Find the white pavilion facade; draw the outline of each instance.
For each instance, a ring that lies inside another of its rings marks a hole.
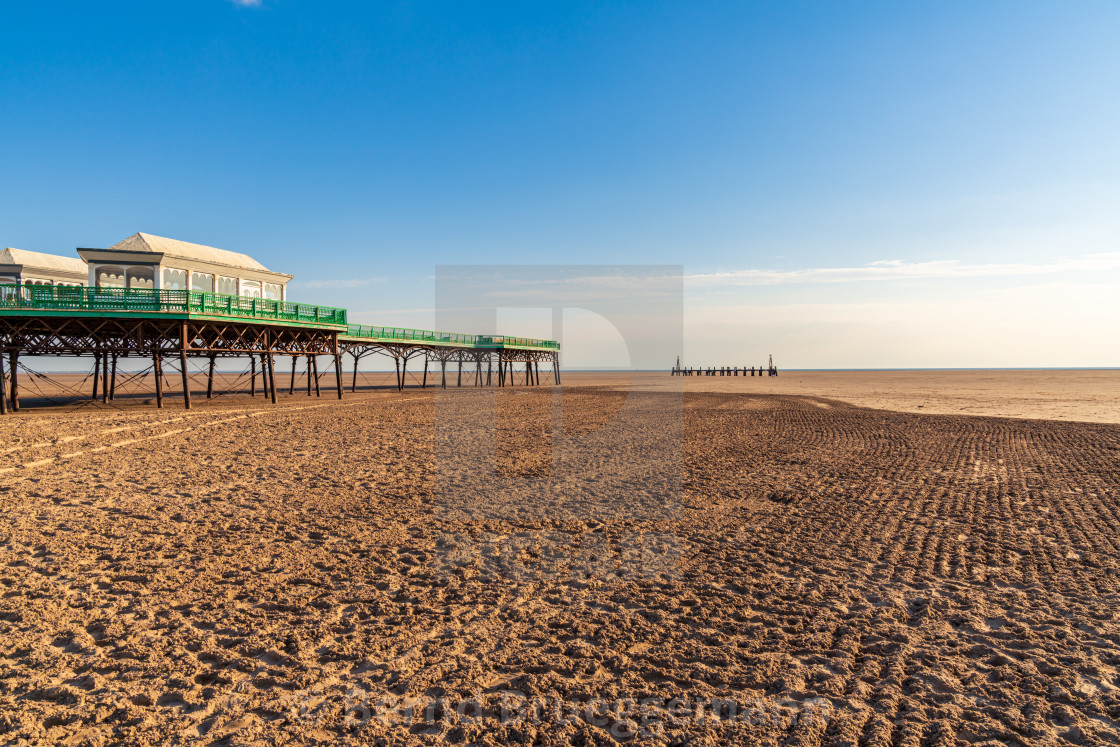
[[[83,286],[88,284],[88,268],[83,259],[41,253],[6,247],[0,254],[0,284]]]
[[[0,253],[0,283],[83,286],[105,288],[185,290],[285,301],[286,286],[294,276],[271,271],[248,255],[143,233],[137,233],[106,249],[78,248],[79,259],[8,248]]]

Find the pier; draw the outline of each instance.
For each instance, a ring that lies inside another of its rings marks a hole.
[[[761,365],[756,368],[752,366],[734,366],[702,367],[682,367],[679,356],[671,370],[671,376],[756,376],[778,376],[778,371],[771,354],[765,367]]]
[[[350,390],[355,391],[358,361],[376,353],[394,359],[397,389],[403,390],[409,361],[423,362],[422,386],[448,386],[448,365],[452,366],[456,386],[539,386],[541,363],[551,367],[554,384],[560,384],[559,345],[556,341],[496,335],[461,334],[402,328],[348,324],[346,310],[274,299],[183,290],[0,284],[0,414],[20,411],[20,371],[33,374],[19,359],[29,356],[77,357],[91,359],[93,384],[89,397],[108,403],[117,395],[119,361],[139,359],[150,363],[143,372],[128,375],[131,381],[151,376],[156,406],[164,407],[167,362],[179,371],[184,407],[190,409],[192,396],[188,362],[202,360],[207,374],[205,397],[213,398],[216,361],[236,357],[249,363],[251,394],[256,394],[258,368],[262,393],[274,404],[279,391],[277,365],[285,356],[291,360],[290,394],[294,393],[295,372],[300,358],[307,362],[308,383],[321,397],[318,361],[325,356],[333,366],[335,395],[341,399],[344,389],[343,358],[348,355],[355,365]]]

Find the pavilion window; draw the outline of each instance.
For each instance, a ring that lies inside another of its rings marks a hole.
[[[154,273],[152,269],[148,267],[134,267],[128,269],[126,273],[127,288],[131,290],[134,289],[152,289],[154,286]]]
[[[186,270],[171,268],[164,268],[162,278],[163,278],[162,289],[167,290],[187,290],[187,280],[188,274]]]
[[[240,295],[252,298],[261,298],[261,283],[258,281],[242,281],[241,286],[241,291]]]
[[[25,279],[23,284],[26,285],[49,286],[53,284],[52,281],[43,279],[28,278]]]
[[[100,288],[125,288],[125,274],[123,269],[117,266],[102,266],[97,269],[96,276],[96,285]]]
[[[15,276],[9,275],[0,275],[0,285],[13,284],[17,284],[19,279]]]
[[[213,274],[194,272],[191,276],[191,290],[208,293],[215,293],[215,277]]]
[[[263,287],[264,289],[263,296],[265,299],[276,300],[278,301],[282,299],[282,288],[280,284],[265,283]]]
[[[222,276],[218,276],[217,281],[217,293],[225,295],[238,295],[238,280],[234,278]]]

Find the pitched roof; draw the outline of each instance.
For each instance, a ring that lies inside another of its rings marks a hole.
[[[207,246],[141,233],[136,233],[110,247],[108,251],[118,251],[159,253],[169,257],[185,259],[229,266],[240,269],[248,269],[268,272],[266,267],[247,255]]]
[[[88,271],[86,263],[81,259],[11,248],[7,248],[0,252],[0,264],[22,265],[27,267],[86,275]]]

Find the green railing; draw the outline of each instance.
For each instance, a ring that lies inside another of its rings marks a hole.
[[[348,323],[345,309],[274,300],[179,290],[134,289],[25,285],[0,285],[0,311],[15,309],[28,309],[48,311],[110,312],[116,311],[181,314],[281,321],[321,325],[344,326]]]
[[[347,311],[337,308],[264,299],[180,290],[132,289],[34,285],[0,285],[0,314],[10,310],[72,311],[85,313],[140,312],[267,320],[340,327],[347,326],[346,336],[383,341],[418,342],[440,345],[481,348],[519,348],[559,350],[559,343],[555,341],[511,336],[461,334],[404,328],[347,324]]]
[[[502,348],[511,347],[559,350],[559,343],[555,341],[520,337],[489,335],[473,335],[404,328],[362,325],[349,325],[346,337],[370,339],[381,341],[422,342],[454,346],[482,348]]]

